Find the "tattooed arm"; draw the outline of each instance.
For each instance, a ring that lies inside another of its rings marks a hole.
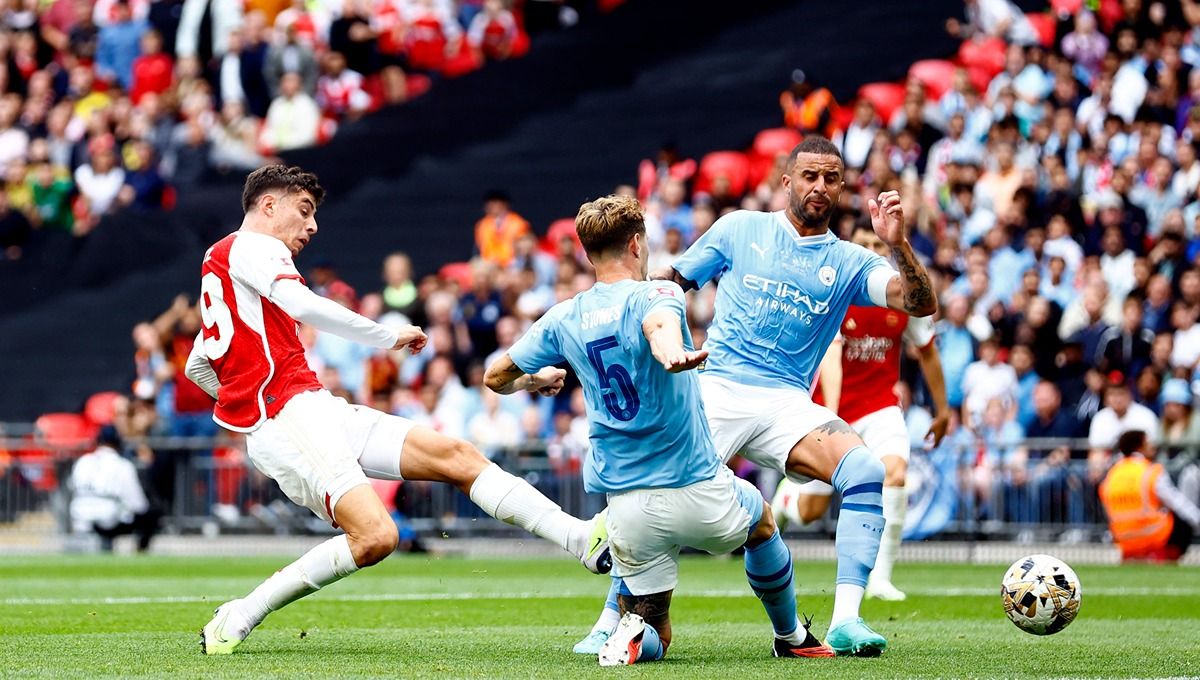
[[[913,251],[907,239],[907,233],[900,198],[897,192],[891,191],[880,194],[878,200],[872,199],[868,204],[873,227],[877,234],[890,248],[899,272],[899,277],[894,277],[887,285],[887,306],[898,311],[902,311],[912,316],[928,316],[937,312],[937,301],[927,272]]]

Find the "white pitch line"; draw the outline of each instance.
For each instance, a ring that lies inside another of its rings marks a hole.
[[[598,591],[481,593],[477,592],[435,593],[322,594],[319,600],[335,602],[400,602],[482,600],[506,600],[600,598],[603,591]],[[233,599],[236,595],[207,595],[200,596],[116,597],[92,598],[55,598],[21,597],[0,599],[0,604],[7,606],[44,605],[117,605],[219,603]],[[1086,588],[1083,595],[1128,596],[1200,596],[1200,588],[1152,587],[1130,588]],[[909,589],[905,592],[916,596],[939,597],[989,596],[998,594],[998,586],[994,588]],[[736,590],[704,590],[679,592],[682,597],[729,598],[753,598],[748,588]],[[799,597],[829,595],[829,591],[812,588],[799,588],[796,592]]]

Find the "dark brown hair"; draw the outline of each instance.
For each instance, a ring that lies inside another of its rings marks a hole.
[[[245,182],[242,198],[243,213],[249,213],[258,199],[264,194],[274,190],[284,190],[285,193],[306,192],[311,195],[316,205],[320,206],[326,193],[320,185],[317,176],[298,167],[277,164],[262,167],[250,173]]]

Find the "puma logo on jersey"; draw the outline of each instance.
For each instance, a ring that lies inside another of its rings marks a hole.
[[[761,257],[766,258],[767,256],[767,251],[761,246],[755,242],[751,242],[751,248],[757,252]]]

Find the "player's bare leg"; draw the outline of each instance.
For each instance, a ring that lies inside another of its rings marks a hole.
[[[333,509],[333,518],[345,532],[313,548],[301,558],[279,570],[245,597],[225,603],[201,632],[202,651],[207,654],[230,654],[267,615],[360,569],[378,563],[394,551],[398,542],[398,532],[381,501],[369,485],[359,485],[346,492]]]
[[[893,455],[886,455],[881,458],[885,468],[885,476],[882,494],[882,505],[885,524],[875,567],[871,573],[866,590],[866,596],[889,601],[900,601],[906,599],[906,595],[892,584],[892,573],[901,544],[907,504],[907,497],[905,486],[907,463],[903,458]]]
[[[884,466],[864,444],[858,434],[842,420],[835,419],[815,429],[800,440],[789,453],[787,469],[790,474],[827,481],[843,496],[836,532],[836,547],[838,555],[838,571],[834,608],[826,641],[838,654],[877,655],[886,648],[886,639],[871,630],[858,615],[869,573],[874,568],[884,525],[881,501]]]
[[[401,474],[406,479],[446,482],[455,486],[492,517],[516,526],[558,545],[578,558],[591,572],[606,573],[610,567],[603,513],[588,521],[578,519],[568,514],[524,480],[507,472],[488,460],[476,449],[466,442],[442,435],[428,428],[413,427],[406,437],[401,455]]]

